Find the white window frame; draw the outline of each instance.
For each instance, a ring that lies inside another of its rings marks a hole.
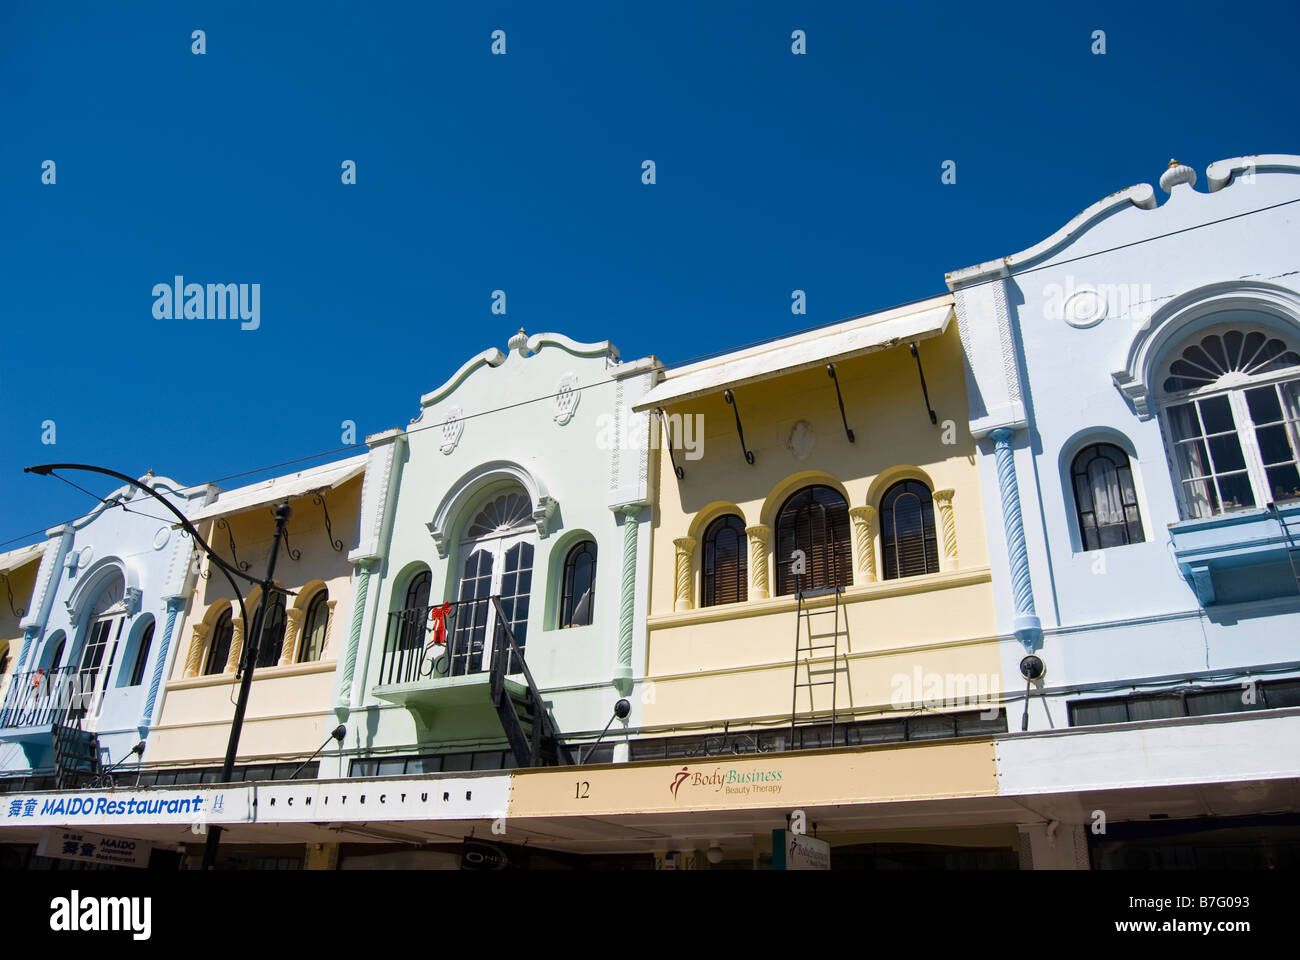
[[[1264,509],[1274,500],[1258,443],[1255,424],[1249,410],[1246,395],[1247,390],[1300,380],[1300,366],[1293,366],[1261,375],[1227,374],[1214,384],[1194,390],[1164,395],[1160,397],[1159,412],[1162,432],[1182,518],[1186,520],[1198,519],[1187,498],[1187,478],[1183,475],[1177,451],[1178,444],[1171,420],[1171,408],[1184,404],[1223,396],[1228,399],[1237,439],[1241,447],[1247,475],[1255,501],[1254,505],[1226,508],[1216,482],[1215,491],[1220,506],[1210,516],[1220,516],[1238,511]],[[1297,460],[1300,461],[1300,450],[1296,450]],[[1213,478],[1220,476],[1216,469]]]

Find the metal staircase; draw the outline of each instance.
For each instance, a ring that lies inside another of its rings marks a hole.
[[[62,723],[56,722],[52,727],[52,741],[55,764],[56,789],[69,789],[77,787],[82,779],[86,778],[93,785],[98,784],[102,771],[98,738],[94,732],[81,729],[82,710],[68,710]]]
[[[522,767],[545,766],[575,763],[568,749],[560,740],[549,712],[531,675],[498,597],[491,598],[496,610],[496,628],[491,665],[491,696],[517,764]],[[521,674],[524,682],[507,681],[507,674]]]
[[[848,640],[848,624],[842,598],[843,588],[836,587],[797,593],[796,626],[790,743],[788,749],[801,749],[799,727],[830,725],[830,743],[835,744],[837,713],[838,677],[848,670],[847,659],[841,662],[840,639]],[[812,608],[807,601],[818,597],[833,595],[833,604]],[[806,691],[801,705],[800,690]]]

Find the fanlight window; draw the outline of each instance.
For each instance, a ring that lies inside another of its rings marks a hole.
[[[1182,395],[1195,390],[1191,397],[1179,396],[1163,408],[1165,434],[1178,474],[1180,498],[1184,518],[1210,517],[1226,511],[1262,507],[1272,502],[1300,499],[1300,353],[1281,339],[1262,332],[1232,329],[1203,336],[1185,345],[1169,365],[1164,392]]]
[[[1163,387],[1165,393],[1177,393],[1211,386],[1228,374],[1240,374],[1247,377],[1273,372],[1300,365],[1300,353],[1289,349],[1284,341],[1257,331],[1246,332],[1234,329],[1220,334],[1210,334],[1185,347],[1178,358],[1171,363]]]
[[[531,502],[526,494],[512,492],[500,496],[490,501],[483,507],[466,528],[465,539],[472,539],[504,533],[531,524],[533,520]]]

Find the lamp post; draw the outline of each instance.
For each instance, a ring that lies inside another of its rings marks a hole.
[[[54,474],[55,470],[77,470],[97,473],[112,477],[139,489],[163,505],[205,553],[224,573],[232,588],[244,622],[249,623],[242,595],[232,576],[237,576],[261,587],[261,595],[248,640],[244,645],[242,653],[242,678],[225,759],[218,783],[230,782],[248,700],[268,597],[274,588],[273,578],[278,552],[291,511],[287,500],[275,508],[276,529],[265,578],[261,580],[250,576],[223,560],[190,522],[172,503],[136,478],[110,469],[85,464],[59,463],[26,467],[24,472],[45,476]],[[221,827],[214,825],[208,831],[201,869],[208,870],[213,868],[220,839]]]

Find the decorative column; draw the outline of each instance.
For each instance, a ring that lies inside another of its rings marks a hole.
[[[694,552],[697,542],[693,537],[674,539],[675,555],[675,590],[674,611],[693,610],[693,568]]]
[[[932,498],[938,512],[937,520],[941,530],[942,544],[942,554],[940,562],[940,569],[945,571],[958,568],[957,544],[953,506],[954,489],[934,490]]]
[[[232,673],[237,671],[240,660],[244,635],[244,622],[242,617],[232,617],[231,623],[232,629],[232,635],[228,660],[223,672]]]
[[[23,640],[20,657],[11,673],[17,673],[21,669],[27,668],[32,649],[41,630],[39,625],[29,625],[24,628]]]
[[[638,503],[621,506],[624,522],[624,531],[621,602],[619,621],[619,649],[614,678],[615,687],[622,696],[628,696],[632,689],[632,657],[633,623],[639,517],[642,508]]]
[[[1036,649],[1041,638],[1041,623],[1036,614],[1020,502],[1012,442],[1014,431],[1003,426],[990,432],[995,445],[996,466],[1001,498],[1015,611],[1013,626],[1015,634],[1025,648],[1031,652]]]
[[[193,625],[191,642],[187,653],[184,677],[189,678],[198,676],[202,668],[202,661],[206,638],[211,629],[209,625],[200,622]]]
[[[305,612],[301,607],[288,607],[286,611],[286,626],[281,656],[278,665],[283,666],[293,664],[296,660],[296,654],[300,632]]]
[[[377,563],[376,559],[363,559],[356,562],[356,572],[352,605],[352,615],[346,648],[340,670],[340,681],[336,705],[340,708],[347,709],[351,703],[351,693],[360,638],[361,634],[370,576]]]
[[[857,572],[860,576],[860,582],[866,583],[875,582],[878,578],[874,542],[877,511],[875,507],[867,505],[851,508],[849,513],[853,529],[857,560]]]
[[[768,550],[771,534],[771,527],[759,524],[746,527],[745,531],[748,538],[748,547],[749,551],[748,564],[749,572],[748,599],[753,600],[767,599],[770,595],[768,560]]]
[[[154,657],[154,665],[145,704],[138,725],[142,730],[146,730],[151,726],[158,693],[160,689],[173,633],[180,611],[186,606],[188,597],[166,597],[166,620],[160,644],[150,651],[150,655]]]

